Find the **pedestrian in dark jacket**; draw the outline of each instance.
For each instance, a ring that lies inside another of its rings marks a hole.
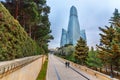
[[[70,66],[70,62],[67,62],[68,68]]]
[[[65,63],[66,69],[68,64],[66,61]]]

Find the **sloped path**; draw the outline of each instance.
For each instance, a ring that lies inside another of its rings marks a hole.
[[[84,77],[79,74],[78,72],[82,73],[83,76],[84,74],[80,71],[77,72],[70,68],[66,68],[65,65],[66,64],[64,64],[53,55],[51,54],[49,54],[49,58],[48,67],[46,79],[47,80],[97,80],[97,79],[93,77],[92,79],[90,77],[92,76],[85,74],[85,75],[87,78]]]

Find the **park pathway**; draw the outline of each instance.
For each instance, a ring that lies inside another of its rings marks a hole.
[[[51,54],[49,54],[49,58],[48,67],[47,73],[46,80],[99,80],[95,78],[95,77],[85,73],[79,70],[79,71],[77,70],[79,69],[76,69],[79,73],[78,74],[77,72],[70,68],[66,68],[64,63],[61,62],[58,58]],[[85,76],[86,77],[84,77],[79,74],[80,73]]]

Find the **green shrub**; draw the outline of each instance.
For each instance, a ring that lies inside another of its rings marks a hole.
[[[46,80],[47,67],[48,63],[48,59],[46,59],[43,65],[42,66],[42,67],[37,78],[37,80]]]
[[[13,59],[18,58],[29,56],[35,55],[39,53],[40,52],[40,48],[39,47],[36,43],[36,42],[32,40],[21,26],[18,21],[14,19],[6,8],[0,3],[0,60],[9,60]]]

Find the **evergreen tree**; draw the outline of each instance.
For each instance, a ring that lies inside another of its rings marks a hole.
[[[113,25],[115,29],[115,36],[114,40],[113,51],[116,55],[114,56],[115,58],[115,62],[114,63],[116,64],[114,64],[116,67],[118,71],[120,65],[119,60],[120,62],[120,14],[118,10],[119,9],[115,9],[114,13],[113,14],[113,18],[112,16],[110,20]]]
[[[14,17],[16,19],[17,19],[24,28],[31,38],[35,40],[39,45],[41,48],[45,50],[45,52],[48,52],[48,41],[49,43],[52,38],[53,40],[53,36],[49,33],[51,33],[50,27],[50,23],[49,20],[48,15],[50,12],[50,8],[48,5],[47,7],[46,0],[6,0],[6,2],[3,2],[4,4],[10,12]]]
[[[99,55],[99,56],[103,62],[103,63],[107,63],[105,64],[104,65],[104,66],[109,65],[111,69],[111,76],[113,77],[114,76],[113,73],[113,66],[115,63],[116,59],[116,55],[118,55],[118,46],[116,45],[114,40],[116,35],[115,34],[116,30],[112,27],[114,26],[112,25],[109,27],[106,26],[106,29],[100,28],[99,28],[103,33],[104,34],[100,34],[101,38],[100,43],[104,44],[102,46],[98,46],[99,50],[100,48]]]
[[[34,25],[38,22],[39,16],[39,14],[37,10],[38,10],[37,7],[37,5],[32,1],[34,0],[27,1],[29,0],[6,0],[6,2],[4,4],[14,17],[16,19],[20,22],[20,23],[25,29],[28,33],[31,38],[32,33],[32,29],[33,25]]]
[[[102,64],[100,59],[98,57],[98,50],[95,51],[93,47],[91,47],[91,49],[88,53],[87,61],[86,62],[89,67],[90,67],[96,68],[97,71],[97,67],[98,68],[101,68]]]
[[[89,48],[88,47],[85,40],[84,40],[80,37],[81,38],[77,41],[77,45],[75,47],[75,51],[74,55],[76,60],[80,61],[81,64],[84,65],[87,57]]]
[[[100,42],[102,45],[103,46],[98,46],[97,44],[97,46],[100,50],[99,49],[99,54],[98,56],[100,57],[104,64],[104,66],[109,66],[111,70],[111,74],[112,78],[114,76],[113,71],[113,66],[116,66],[118,70],[118,66],[120,66],[119,62],[120,58],[120,12],[119,14],[118,9],[115,9],[114,13],[113,14],[113,18],[112,16],[110,20],[111,26],[109,27],[106,26],[106,29],[100,28],[99,28],[103,33],[104,34],[100,34],[101,38]]]
[[[115,9],[114,14],[113,12],[113,17],[111,17],[110,22],[113,24],[120,23],[120,14],[118,10],[119,9]]]
[[[38,46],[35,41],[34,41],[29,37],[25,31],[21,26],[17,20],[15,19],[14,18],[14,17],[10,15],[9,11],[0,3],[0,60],[9,60],[13,59],[20,58],[28,56],[32,56],[38,54],[38,49],[37,45]]]

